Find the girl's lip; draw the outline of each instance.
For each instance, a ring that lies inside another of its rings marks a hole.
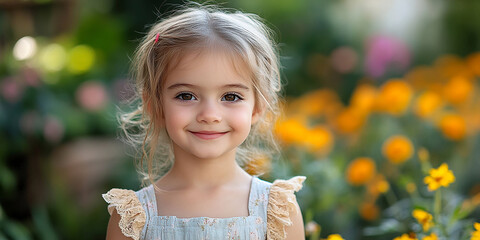
[[[198,137],[202,139],[215,139],[220,137],[226,134],[228,132],[216,132],[206,131],[202,131],[200,132],[190,132],[193,134]]]

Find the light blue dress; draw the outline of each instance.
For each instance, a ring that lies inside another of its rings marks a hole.
[[[153,184],[143,188],[135,193],[144,209],[146,214],[146,221],[140,235],[140,239],[153,239],[158,240],[162,239],[175,240],[183,239],[202,240],[215,240],[219,239],[262,240],[266,239],[267,229],[267,209],[269,192],[272,184],[257,177],[253,176],[251,183],[249,196],[248,207],[249,216],[242,217],[220,218],[202,217],[182,218],[178,218],[174,216],[158,216],[155,196]]]

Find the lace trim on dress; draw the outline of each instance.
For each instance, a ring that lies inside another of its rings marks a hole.
[[[295,204],[296,202],[296,197],[293,191],[298,191],[302,188],[302,184],[306,178],[305,176],[297,176],[287,180],[276,179],[271,185],[269,199],[267,209],[267,239],[286,239],[286,234],[285,227],[293,225],[290,219],[289,213],[296,210]]]
[[[138,240],[141,232],[143,228],[146,221],[146,215],[144,210],[141,204],[134,191],[130,190],[120,189],[115,188],[102,195],[106,202],[109,203],[108,207],[108,211],[110,215],[112,214],[114,209],[116,209],[121,218],[119,222],[119,226],[123,234],[128,237]]]

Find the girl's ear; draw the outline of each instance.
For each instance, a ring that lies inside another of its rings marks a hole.
[[[148,114],[156,114],[153,110],[152,103],[150,99],[149,99],[147,94],[144,92],[142,96],[143,105],[145,109]],[[164,119],[163,110],[156,119],[161,122],[157,123],[161,125],[159,126],[164,126]]]
[[[255,107],[253,112],[252,113],[252,118],[251,122],[252,126],[254,124],[263,116],[264,112],[264,108],[262,107]]]

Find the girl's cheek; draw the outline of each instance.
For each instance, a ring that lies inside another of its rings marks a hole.
[[[227,117],[228,116],[231,118],[238,119],[238,121],[243,121],[241,122],[247,121],[251,119],[252,111],[252,109],[248,106],[240,106],[242,107],[234,108],[230,108],[227,113]]]

